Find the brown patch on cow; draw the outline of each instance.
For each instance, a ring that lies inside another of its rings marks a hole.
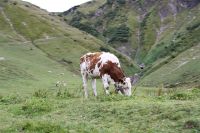
[[[109,61],[104,64],[103,65],[103,66],[100,70],[101,75],[100,75],[101,77],[105,74],[111,75],[109,76],[115,81],[113,82],[123,83],[123,78],[124,80],[125,76],[121,68],[117,66],[119,65],[110,61]]]
[[[88,72],[93,73],[94,70],[96,65],[98,65],[99,68],[101,64],[101,63],[102,62],[98,63],[100,59],[100,54],[101,56],[102,52],[98,52],[94,53],[86,54],[80,58],[80,64],[86,61],[87,62],[89,63],[87,69]]]
[[[94,68],[96,64],[100,59],[99,56],[103,53],[101,52],[95,52],[97,53],[86,54],[80,58],[80,64],[85,61],[90,62],[91,63],[89,67],[89,69]]]
[[[84,62],[85,55],[84,57],[83,55],[80,59],[80,64]]]
[[[99,62],[97,65],[99,69],[100,67],[102,62]]]
[[[90,70],[95,69],[95,65],[99,62],[100,58],[99,56],[103,53],[97,53],[95,54],[92,56],[91,55],[89,59],[90,63],[89,68]]]

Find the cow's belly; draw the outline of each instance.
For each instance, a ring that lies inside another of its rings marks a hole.
[[[88,75],[93,78],[100,78],[100,68],[98,68],[97,64],[94,69],[88,71]]]
[[[91,71],[87,74],[92,78],[100,78],[100,72],[96,71]]]

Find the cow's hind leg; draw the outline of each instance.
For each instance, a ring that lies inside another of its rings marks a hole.
[[[96,79],[92,79],[92,86],[94,94],[94,96],[97,96],[96,85]]]
[[[88,96],[87,82],[88,78],[87,80],[87,74],[85,73],[82,74],[83,86],[86,99]]]
[[[107,75],[103,75],[102,78],[102,80],[104,88],[106,94],[109,95],[110,94],[109,91],[109,85]]]

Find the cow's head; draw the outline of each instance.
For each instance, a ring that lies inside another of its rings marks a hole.
[[[131,86],[131,79],[129,78],[124,78],[122,82],[123,83],[119,83],[115,84],[115,85],[117,92],[119,92],[127,96],[131,96],[132,92],[131,91],[132,84]]]

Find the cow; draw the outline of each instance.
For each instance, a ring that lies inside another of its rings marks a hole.
[[[131,96],[131,79],[125,76],[121,68],[120,63],[118,59],[114,54],[107,52],[96,52],[92,53],[88,53],[84,55],[80,58],[80,67],[83,83],[83,87],[86,99],[88,97],[88,93],[87,84],[88,78],[91,78],[92,80],[92,85],[94,96],[97,96],[96,85],[96,79],[99,78],[102,80],[104,89],[106,94],[109,94],[109,87],[110,83],[113,83],[115,87],[116,91],[127,96]]]

